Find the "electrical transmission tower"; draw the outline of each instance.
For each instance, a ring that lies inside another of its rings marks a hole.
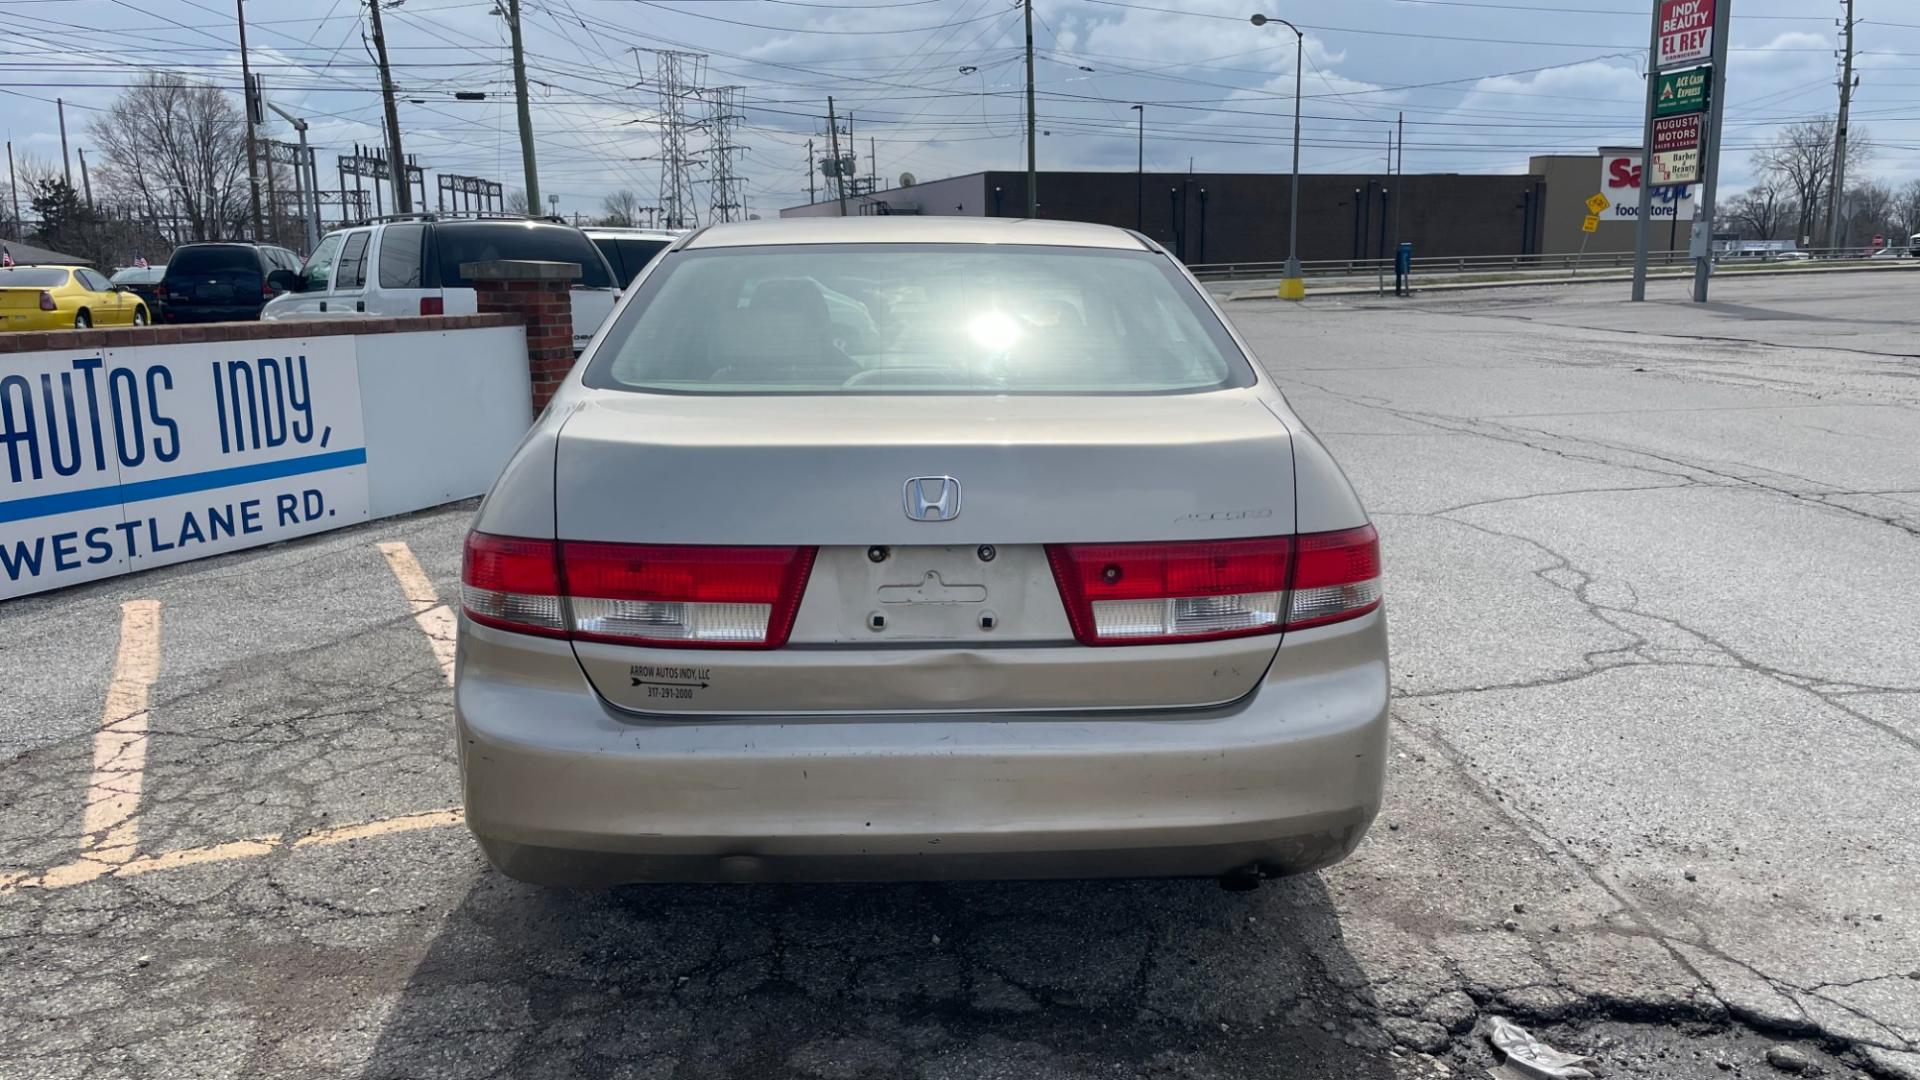
[[[739,105],[741,86],[723,86],[705,92],[709,108],[709,143],[708,152],[710,176],[709,221],[714,222],[730,222],[745,219],[744,196],[745,179],[736,172],[741,147],[733,141],[736,124],[744,118]]]
[[[647,50],[655,56],[655,88],[659,98],[660,140],[659,157],[661,167],[658,200],[666,228],[689,228],[698,224],[698,208],[693,189],[693,169],[700,162],[689,151],[688,134],[703,123],[687,115],[686,101],[697,96],[706,54],[668,50]]]

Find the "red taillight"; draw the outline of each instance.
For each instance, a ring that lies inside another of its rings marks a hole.
[[[786,643],[815,556],[814,548],[668,546],[565,542],[561,546],[563,573],[572,608],[574,637],[581,639],[682,647],[777,647]]]
[[[1371,526],[1335,533],[1211,542],[1048,545],[1048,556],[1077,641],[1089,645],[1120,645],[1212,640],[1299,629],[1356,617],[1380,606],[1378,540]]]
[[[1381,601],[1381,569],[1377,533],[1369,524],[1356,529],[1297,536],[1294,568],[1289,587],[1288,629],[1299,629],[1353,618],[1379,608]]]
[[[566,637],[565,619],[560,597],[556,542],[495,536],[475,531],[467,535],[462,568],[462,603],[469,617],[487,626],[549,636]]]
[[[1187,543],[1048,545],[1048,555],[1077,640],[1090,646],[1205,640],[1276,632],[1280,624],[1291,539],[1286,537]]]
[[[263,298],[270,299],[274,297],[276,293],[272,286],[268,282],[263,279],[261,290],[261,294]]]
[[[162,300],[167,297],[168,291],[164,283],[156,283],[153,288],[154,296],[156,300]]]
[[[419,316],[436,316],[444,314],[444,299],[440,297],[420,297],[419,302]]]
[[[475,621],[499,628],[575,639],[680,648],[774,648],[786,643],[814,560],[815,548],[665,546],[519,539],[469,533],[463,572],[465,609]]]
[[[57,305],[50,292],[44,290],[40,292],[38,302],[40,310],[47,311],[53,311],[57,310]]]

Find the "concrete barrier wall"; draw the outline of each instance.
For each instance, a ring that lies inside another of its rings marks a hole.
[[[0,335],[0,600],[306,535],[484,493],[531,422],[525,331],[515,318],[479,315],[342,322],[292,322]]]

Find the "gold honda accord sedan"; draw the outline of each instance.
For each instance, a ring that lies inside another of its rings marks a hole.
[[[1387,740],[1388,650],[1377,536],[1347,480],[1192,277],[1152,241],[1122,229],[1035,220],[803,219],[714,226],[679,239],[640,276],[495,483],[465,544],[455,710],[468,823],[491,861],[509,876],[545,884],[1190,875],[1241,885],[1327,866],[1354,850],[1380,807]]]

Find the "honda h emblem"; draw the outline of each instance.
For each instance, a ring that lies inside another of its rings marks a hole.
[[[924,476],[907,479],[903,491],[903,503],[906,516],[912,520],[936,522],[953,520],[959,515],[961,507],[961,491],[959,481],[951,476]]]

